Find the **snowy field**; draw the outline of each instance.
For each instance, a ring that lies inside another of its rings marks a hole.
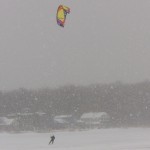
[[[104,129],[100,130],[80,131],[69,132],[65,131],[63,132],[45,133],[26,133],[16,134],[0,133],[0,150],[150,150],[150,129],[148,128],[130,128],[128,129]],[[52,145],[48,145],[51,133],[52,134],[54,134],[56,138],[55,143]]]

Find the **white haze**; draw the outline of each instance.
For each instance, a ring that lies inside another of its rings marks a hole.
[[[28,0],[1,0],[0,3],[0,59],[0,89],[13,89],[21,87],[29,88],[54,87],[67,84],[80,84],[85,85],[93,83],[102,83],[118,81],[118,80],[126,82],[138,82],[146,79],[150,79],[150,48],[149,44],[150,34],[150,0],[115,0],[111,1],[101,0]],[[56,23],[56,11],[59,4],[63,4],[69,6],[72,12],[67,17],[66,24],[64,29],[60,28]]]

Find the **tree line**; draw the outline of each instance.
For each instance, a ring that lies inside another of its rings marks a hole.
[[[110,122],[112,127],[145,126],[150,126],[150,84],[149,80],[144,82],[131,84],[127,84],[119,82],[112,83],[108,84],[95,84],[87,86],[79,86],[71,85],[60,87],[55,89],[47,88],[33,90],[29,89],[22,88],[10,91],[0,92],[0,116],[7,116],[11,114],[24,113],[31,113],[40,112],[48,114],[51,117],[59,115],[72,115],[76,117],[80,117],[83,113],[94,112],[105,112],[109,114],[110,118]]]

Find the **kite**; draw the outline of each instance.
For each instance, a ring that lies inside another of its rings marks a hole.
[[[62,27],[64,27],[64,26],[66,19],[67,14],[71,13],[70,12],[70,8],[62,5],[60,5],[57,10],[56,21],[57,19],[57,24]]]

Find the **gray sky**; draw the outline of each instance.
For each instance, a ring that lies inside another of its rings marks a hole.
[[[80,84],[85,85],[93,83],[106,83],[118,81],[129,82],[137,82],[150,79],[150,0],[0,0],[0,89],[15,89],[21,87],[30,88],[53,87],[62,86],[66,84]],[[71,8],[71,13],[67,17],[65,28],[59,27],[56,23],[56,11],[59,4],[63,4]]]

